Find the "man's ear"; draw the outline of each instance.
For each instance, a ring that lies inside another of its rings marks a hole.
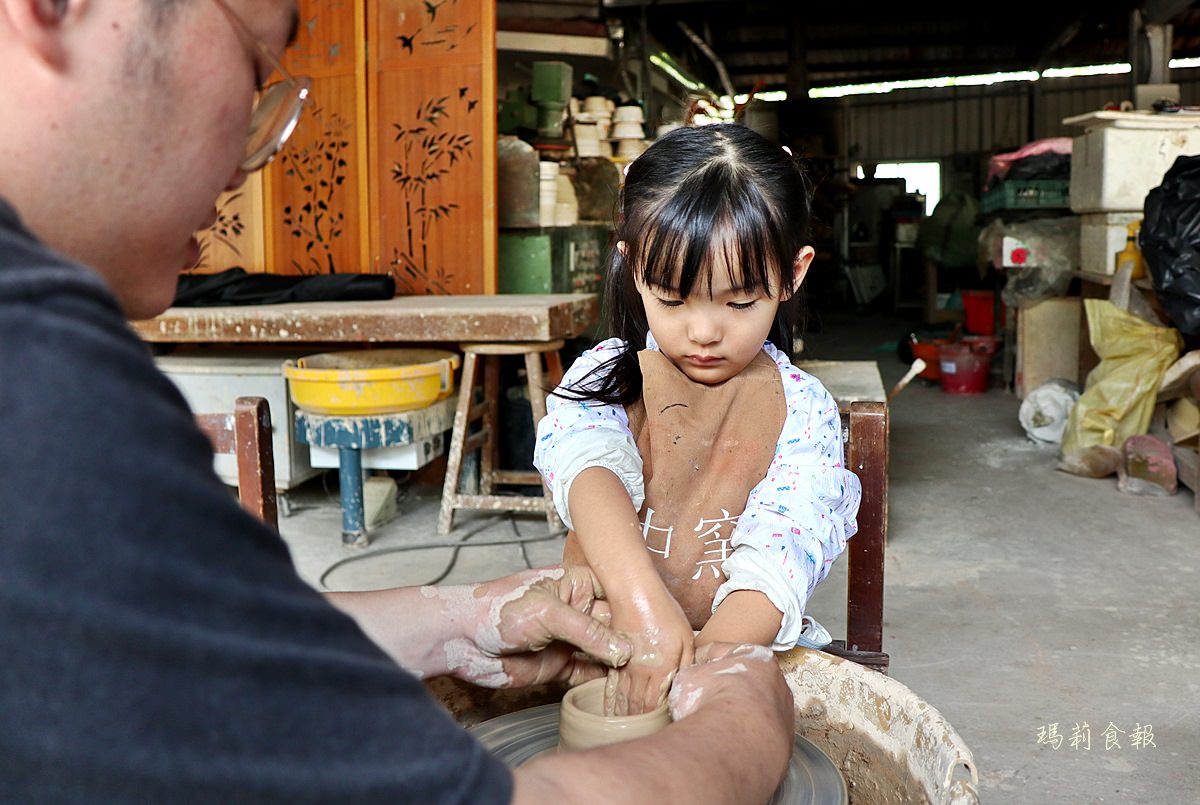
[[[810,246],[805,246],[800,249],[793,264],[793,276],[792,293],[795,294],[800,288],[806,276],[808,270],[815,255],[815,250]]]
[[[45,65],[53,69],[60,69],[66,62],[65,49],[62,43],[63,24],[72,16],[76,16],[88,0],[0,0],[0,11],[7,20],[16,42]]]

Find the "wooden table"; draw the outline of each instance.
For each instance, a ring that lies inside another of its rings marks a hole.
[[[843,419],[846,448],[846,464],[860,479],[863,494],[857,520],[858,531],[847,543],[848,575],[847,632],[845,641],[837,641],[827,650],[886,673],[890,661],[882,646],[884,561],[888,516],[889,421],[885,390],[876,363],[872,361],[801,361],[796,365],[819,379],[836,400]]]
[[[886,394],[877,363],[873,361],[801,361],[795,363],[798,367],[818,378],[829,392],[833,395],[843,413],[848,412],[852,402],[886,402]]]
[[[547,341],[577,337],[598,320],[599,304],[596,294],[507,294],[503,295],[441,296],[406,296],[384,301],[330,302],[195,308],[172,308],[153,319],[132,323],[135,330],[145,341],[161,343],[244,343],[248,344],[452,342],[461,341]]]

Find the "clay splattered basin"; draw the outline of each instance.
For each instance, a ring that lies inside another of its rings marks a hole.
[[[809,739],[834,761],[847,781],[851,805],[906,805],[910,803],[934,803],[938,805],[978,805],[978,777],[972,754],[947,720],[933,707],[896,680],[854,663],[822,652],[798,648],[777,657],[793,694],[797,733]]]

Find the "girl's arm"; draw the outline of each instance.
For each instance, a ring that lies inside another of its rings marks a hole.
[[[754,590],[735,590],[727,596],[695,639],[695,645],[697,649],[703,645],[716,642],[751,643],[764,646],[772,646],[781,626],[783,614],[764,593]]]
[[[809,595],[844,550],[847,539],[855,533],[861,486],[857,477],[843,466],[841,422],[836,403],[820,383],[779,356],[788,412],[775,457],[765,478],[752,491],[732,537],[733,554],[721,567],[729,580],[719,588],[714,599],[714,615],[701,640],[761,640],[778,652],[793,647],[801,634],[803,616]],[[771,622],[765,599],[775,611],[777,631],[763,639]]]
[[[636,651],[628,669],[613,678],[607,702],[610,711],[622,714],[653,709],[665,694],[672,675],[682,662],[690,662],[692,633],[683,612],[662,583],[645,548],[637,516],[644,494],[641,460],[623,407],[581,402],[554,395],[547,400],[547,415],[538,425],[534,461],[554,497],[557,510],[567,526],[575,531],[581,549],[605,589],[613,614],[613,626],[633,639]],[[565,375],[561,387],[578,388],[587,384],[625,344],[618,339],[609,339],[581,356]]]
[[[610,683],[606,692],[606,710],[618,715],[642,713],[655,709],[665,699],[676,670],[692,661],[693,632],[685,614],[665,587],[646,550],[640,524],[627,489],[613,473],[602,467],[588,467],[576,477],[570,489],[569,504],[577,539],[611,606],[613,629],[630,637],[635,651],[626,667],[610,672]]]

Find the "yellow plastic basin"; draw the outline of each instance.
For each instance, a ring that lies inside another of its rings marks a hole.
[[[317,354],[284,363],[283,371],[289,382],[292,399],[298,407],[317,414],[358,416],[394,413],[425,407],[452,394],[454,390],[454,371],[459,366],[460,356],[447,351],[424,349],[370,349]]]

